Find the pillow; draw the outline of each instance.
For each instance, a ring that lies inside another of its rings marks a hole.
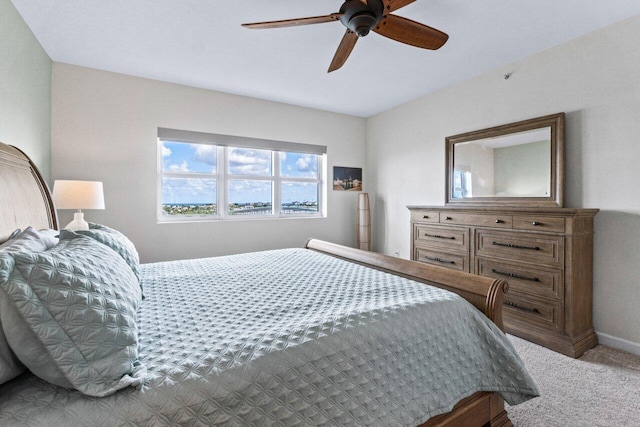
[[[0,252],[0,318],[5,328],[6,339],[19,360],[36,375],[51,383],[76,389],[89,396],[103,397],[128,386],[141,386],[147,369],[138,361],[137,309],[141,300],[141,293],[136,277],[123,259],[111,249],[93,239],[79,235],[62,241],[52,249],[42,252]]]
[[[0,253],[11,252],[40,252],[50,248],[56,244],[57,240],[43,233],[37,231],[31,227],[29,227],[23,231],[18,229],[13,232],[9,240],[0,246]],[[0,319],[0,385],[20,375],[25,369],[9,346],[3,329],[9,330],[13,328],[14,324],[3,324]],[[0,313],[7,311],[11,311],[11,308],[5,308],[0,306]]]
[[[14,237],[0,245],[0,252],[6,252],[10,251],[15,252],[19,252],[23,251],[28,252],[36,252],[43,251],[52,247],[57,243],[57,239],[49,234],[44,232],[40,232],[29,226]],[[16,232],[17,230],[12,233],[12,237]]]
[[[53,229],[40,229],[39,232],[55,240],[56,244],[59,240],[59,237],[60,231]]]
[[[139,276],[139,255],[134,245],[125,235],[118,231],[103,225],[93,223],[89,223],[89,230],[78,230],[74,231],[64,230],[61,232],[60,239],[68,238],[69,234],[79,234],[88,236],[108,246],[119,254],[127,263],[138,278]]]
[[[11,233],[7,240],[7,241],[13,239],[19,235],[22,231],[21,229],[17,228]]]
[[[0,326],[0,385],[16,377],[26,370],[23,364],[18,360],[8,343],[5,335]],[[0,312],[5,310],[0,303]],[[0,301],[3,299],[0,296]],[[1,289],[0,292],[4,292]]]

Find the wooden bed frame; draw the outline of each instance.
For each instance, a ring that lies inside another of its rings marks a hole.
[[[502,305],[504,294],[509,287],[505,281],[491,279],[424,264],[351,248],[318,240],[312,239],[306,243],[306,248],[397,275],[453,291],[463,297],[476,307],[503,330],[502,315]],[[48,188],[37,168],[25,153],[16,148],[0,143],[0,243],[6,240],[15,229],[31,226],[37,229],[48,228],[58,229],[57,214]],[[475,426],[512,426],[505,410],[502,398],[496,392],[477,392],[459,402],[451,412],[433,417],[421,426],[425,427],[446,426],[456,427]]]

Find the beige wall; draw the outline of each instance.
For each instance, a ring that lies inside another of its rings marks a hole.
[[[602,342],[640,351],[640,208],[640,189],[638,171],[640,160],[640,50],[637,45],[640,35],[640,15],[617,24],[370,118],[367,124],[367,176],[373,208],[373,237],[375,250],[389,254],[399,251],[402,257],[409,258],[409,214],[406,204],[444,204],[444,141],[446,136],[563,111],[567,113],[566,207],[601,208],[595,222],[594,323]],[[502,75],[511,72],[511,77],[506,81]]]
[[[549,196],[551,185],[550,181],[551,171],[550,156],[552,143],[548,140],[498,148],[494,149],[495,172],[495,194],[502,196]]]
[[[331,180],[333,165],[363,167],[365,159],[365,119],[199,89],[63,64],[55,63],[53,67],[52,176],[56,179],[81,179],[100,180],[104,182],[106,211],[86,211],[86,218],[120,229],[133,240],[144,262],[210,256],[285,247],[302,247],[310,236],[355,246],[356,193],[328,191],[328,217],[323,219],[291,219],[169,224],[156,224],[157,127],[162,127],[324,145],[328,146],[328,176]],[[71,220],[71,211],[61,211],[61,225]]]
[[[22,18],[9,0],[0,0],[0,141],[18,147],[29,155],[36,164],[47,181],[50,177],[51,127],[51,78],[52,62]]]

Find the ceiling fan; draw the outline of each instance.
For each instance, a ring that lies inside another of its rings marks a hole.
[[[417,0],[346,0],[341,7],[339,12],[328,15],[275,21],[241,24],[245,28],[258,29],[277,28],[315,24],[330,22],[339,20],[347,29],[329,67],[328,72],[334,71],[343,66],[354,47],[359,37],[364,37],[372,31],[396,41],[426,49],[437,50],[447,41],[448,35],[436,29],[391,13]]]

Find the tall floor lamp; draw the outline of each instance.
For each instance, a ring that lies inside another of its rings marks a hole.
[[[368,193],[359,193],[358,196],[357,222],[356,227],[358,248],[363,250],[370,251],[371,249],[371,232],[370,209]]]

